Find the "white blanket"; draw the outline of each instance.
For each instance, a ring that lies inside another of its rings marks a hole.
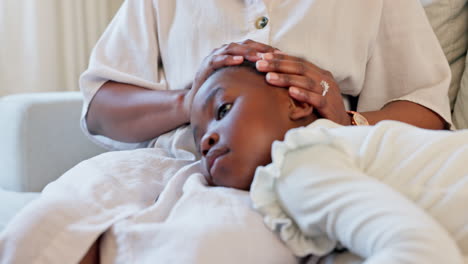
[[[15,217],[0,237],[0,264],[21,263],[39,263],[50,264],[77,263],[96,239],[104,232],[101,247],[101,263],[204,263],[296,263],[297,259],[277,237],[264,226],[261,216],[251,208],[248,192],[224,188],[208,188],[199,171],[199,163],[193,161],[194,157],[186,153],[187,159],[181,159],[183,153],[176,158],[161,149],[144,149],[132,151],[107,153],[80,164],[46,187],[39,199],[29,205]]]
[[[107,153],[79,164],[45,189],[40,197],[20,212],[0,236],[0,264],[21,263],[77,263],[96,239],[103,234],[101,246],[101,259],[102,263],[261,263],[298,263],[297,259],[283,242],[264,225],[262,216],[253,210],[248,192],[218,187],[207,187],[195,156],[177,147],[177,151],[164,151],[160,149],[148,149]],[[340,141],[349,154],[362,144],[364,151],[355,157],[375,172],[380,171],[381,162],[376,168],[371,167],[373,157],[378,157],[380,161],[393,160],[391,150],[402,145],[391,145],[397,137],[380,137],[386,147],[376,148],[379,137],[374,137],[374,141],[363,141],[364,137],[357,137],[361,128],[329,130],[338,135],[346,135],[349,140]],[[326,263],[359,263],[360,259],[346,254],[341,256],[328,258]],[[352,241],[358,238],[359,232],[352,228],[343,233]],[[449,169],[457,170],[461,164],[447,163]],[[458,239],[462,239],[466,233],[466,228],[460,231]],[[363,250],[373,249],[375,245],[369,242]],[[440,212],[450,218],[452,209]],[[435,229],[434,237],[439,238],[440,229]],[[417,170],[407,172],[411,175],[418,175]],[[430,168],[424,161],[420,166]],[[424,135],[418,132],[412,138]],[[402,162],[390,166],[409,164]],[[324,122],[316,122],[318,128]],[[434,137],[429,143],[437,143]],[[174,149],[170,145],[164,149]],[[314,130],[325,133],[323,129]],[[380,227],[374,230],[386,230]],[[403,143],[411,144],[411,140]],[[353,214],[359,216],[360,211]]]
[[[365,259],[367,263],[463,263],[462,254],[468,255],[468,212],[466,204],[468,200],[468,130],[455,132],[422,130],[399,122],[385,121],[373,127],[340,127],[327,120],[319,120],[307,127],[295,129],[288,132],[283,142],[275,142],[272,153],[273,163],[258,169],[251,190],[251,195],[255,205],[264,215],[266,224],[281,237],[298,256],[313,254],[321,256],[329,253],[339,242],[351,251]]]

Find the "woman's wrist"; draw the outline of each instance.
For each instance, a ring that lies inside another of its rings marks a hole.
[[[408,124],[422,128],[429,129],[446,129],[446,123],[444,119],[430,109],[416,103],[411,102],[401,100],[403,101],[395,101],[388,104],[380,110],[376,111],[368,112],[361,112],[362,115],[366,117],[370,125],[374,125],[380,121],[385,120],[394,120],[407,123]]]
[[[191,123],[190,122],[190,110],[191,106],[190,102],[189,95],[188,96],[190,90],[186,89],[182,90],[180,90],[180,93],[178,93],[176,101],[177,102],[177,106],[176,108],[178,112],[180,112],[185,124]]]
[[[102,135],[119,141],[131,143],[147,141],[160,135],[176,128],[189,122],[189,113],[183,107],[184,97],[188,90],[152,90],[136,86],[125,84],[112,82],[108,82],[97,93],[90,105],[87,117],[88,127],[93,134]]]
[[[355,111],[347,111],[348,116],[349,114],[350,121],[350,125],[357,126],[365,126],[369,125],[369,123],[366,117],[360,113]]]

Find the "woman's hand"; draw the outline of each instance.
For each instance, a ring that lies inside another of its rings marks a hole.
[[[244,41],[226,44],[212,51],[202,62],[192,84],[190,89],[184,97],[184,110],[187,116],[189,117],[193,99],[198,90],[210,75],[217,69],[227,66],[239,65],[246,59],[250,61],[255,62],[262,58],[258,55],[260,54],[273,52],[278,50],[271,46],[248,39]]]
[[[321,117],[331,120],[339,124],[346,125],[351,125],[351,121],[349,116],[346,111],[340,90],[332,74],[301,58],[290,56],[281,52],[277,51],[275,52],[262,54],[262,59],[257,61],[257,69],[262,72],[268,72],[266,78],[267,82],[273,85],[281,87],[289,87],[289,92],[290,96],[300,102],[307,103],[314,107]]]

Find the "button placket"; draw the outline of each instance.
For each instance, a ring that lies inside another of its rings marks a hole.
[[[269,15],[267,7],[263,0],[252,0],[247,3],[246,7],[247,17],[249,26],[249,32],[246,38],[250,39],[264,43],[269,44],[270,40],[271,18]]]

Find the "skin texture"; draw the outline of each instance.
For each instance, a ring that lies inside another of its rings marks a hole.
[[[277,49],[267,45],[249,40],[226,44],[215,50],[204,59],[194,79],[193,83],[187,84],[186,89],[167,91],[152,90],[137,86],[110,81],[105,83],[98,91],[90,103],[86,120],[90,133],[96,135],[103,135],[116,140],[130,143],[147,141],[178,127],[189,123],[191,106],[194,96],[209,75],[218,68],[240,64],[245,60],[256,61],[260,59],[258,53],[273,52]]]
[[[197,146],[202,156],[202,161],[207,181],[212,185],[249,190],[255,170],[258,166],[265,165],[271,162],[271,145],[276,140],[282,140],[285,134],[289,129],[309,124],[316,119],[311,106],[291,100],[286,89],[277,88],[268,84],[265,80],[263,75],[256,73],[254,69],[245,66],[225,68],[215,73],[203,84],[195,98],[192,109],[191,122],[194,129],[194,135]]]
[[[106,136],[124,142],[142,142],[156,137],[180,126],[189,123],[191,106],[194,96],[201,85],[214,70],[222,67],[241,64],[245,59],[257,63],[257,69],[262,72],[270,72],[266,77],[266,81],[272,85],[289,89],[289,95],[296,100],[312,105],[322,117],[327,118],[337,123],[345,125],[350,125],[350,118],[345,112],[338,86],[331,73],[303,59],[285,54],[270,46],[250,40],[241,42],[231,43],[214,50],[203,62],[192,84],[187,85],[188,89],[173,91],[155,91],[132,85],[109,81],[101,87],[91,102],[86,119],[89,130],[93,134]],[[397,120],[423,128],[434,129],[444,129],[446,125],[444,120],[437,114],[421,105],[406,101],[395,101],[375,111],[362,113],[372,125],[382,120]],[[323,89],[319,84],[319,80],[326,80],[330,85],[330,90],[326,97],[321,96]]]
[[[351,125],[350,117],[346,113],[339,87],[331,73],[318,67],[312,63],[308,61],[298,57],[291,56],[279,51],[271,53],[266,53],[261,55],[262,59],[257,62],[257,69],[262,72],[268,72],[266,79],[270,84],[281,87],[289,88],[289,93],[291,97],[299,101],[307,103],[313,106],[316,111],[323,117],[343,125]],[[375,111],[360,113],[366,117],[371,125],[383,120],[397,120],[423,128],[432,129],[442,129],[446,128],[446,123],[439,115],[424,106],[408,101],[394,101]],[[322,96],[323,88],[319,85],[322,80],[327,81],[330,86],[329,92],[324,96]]]

